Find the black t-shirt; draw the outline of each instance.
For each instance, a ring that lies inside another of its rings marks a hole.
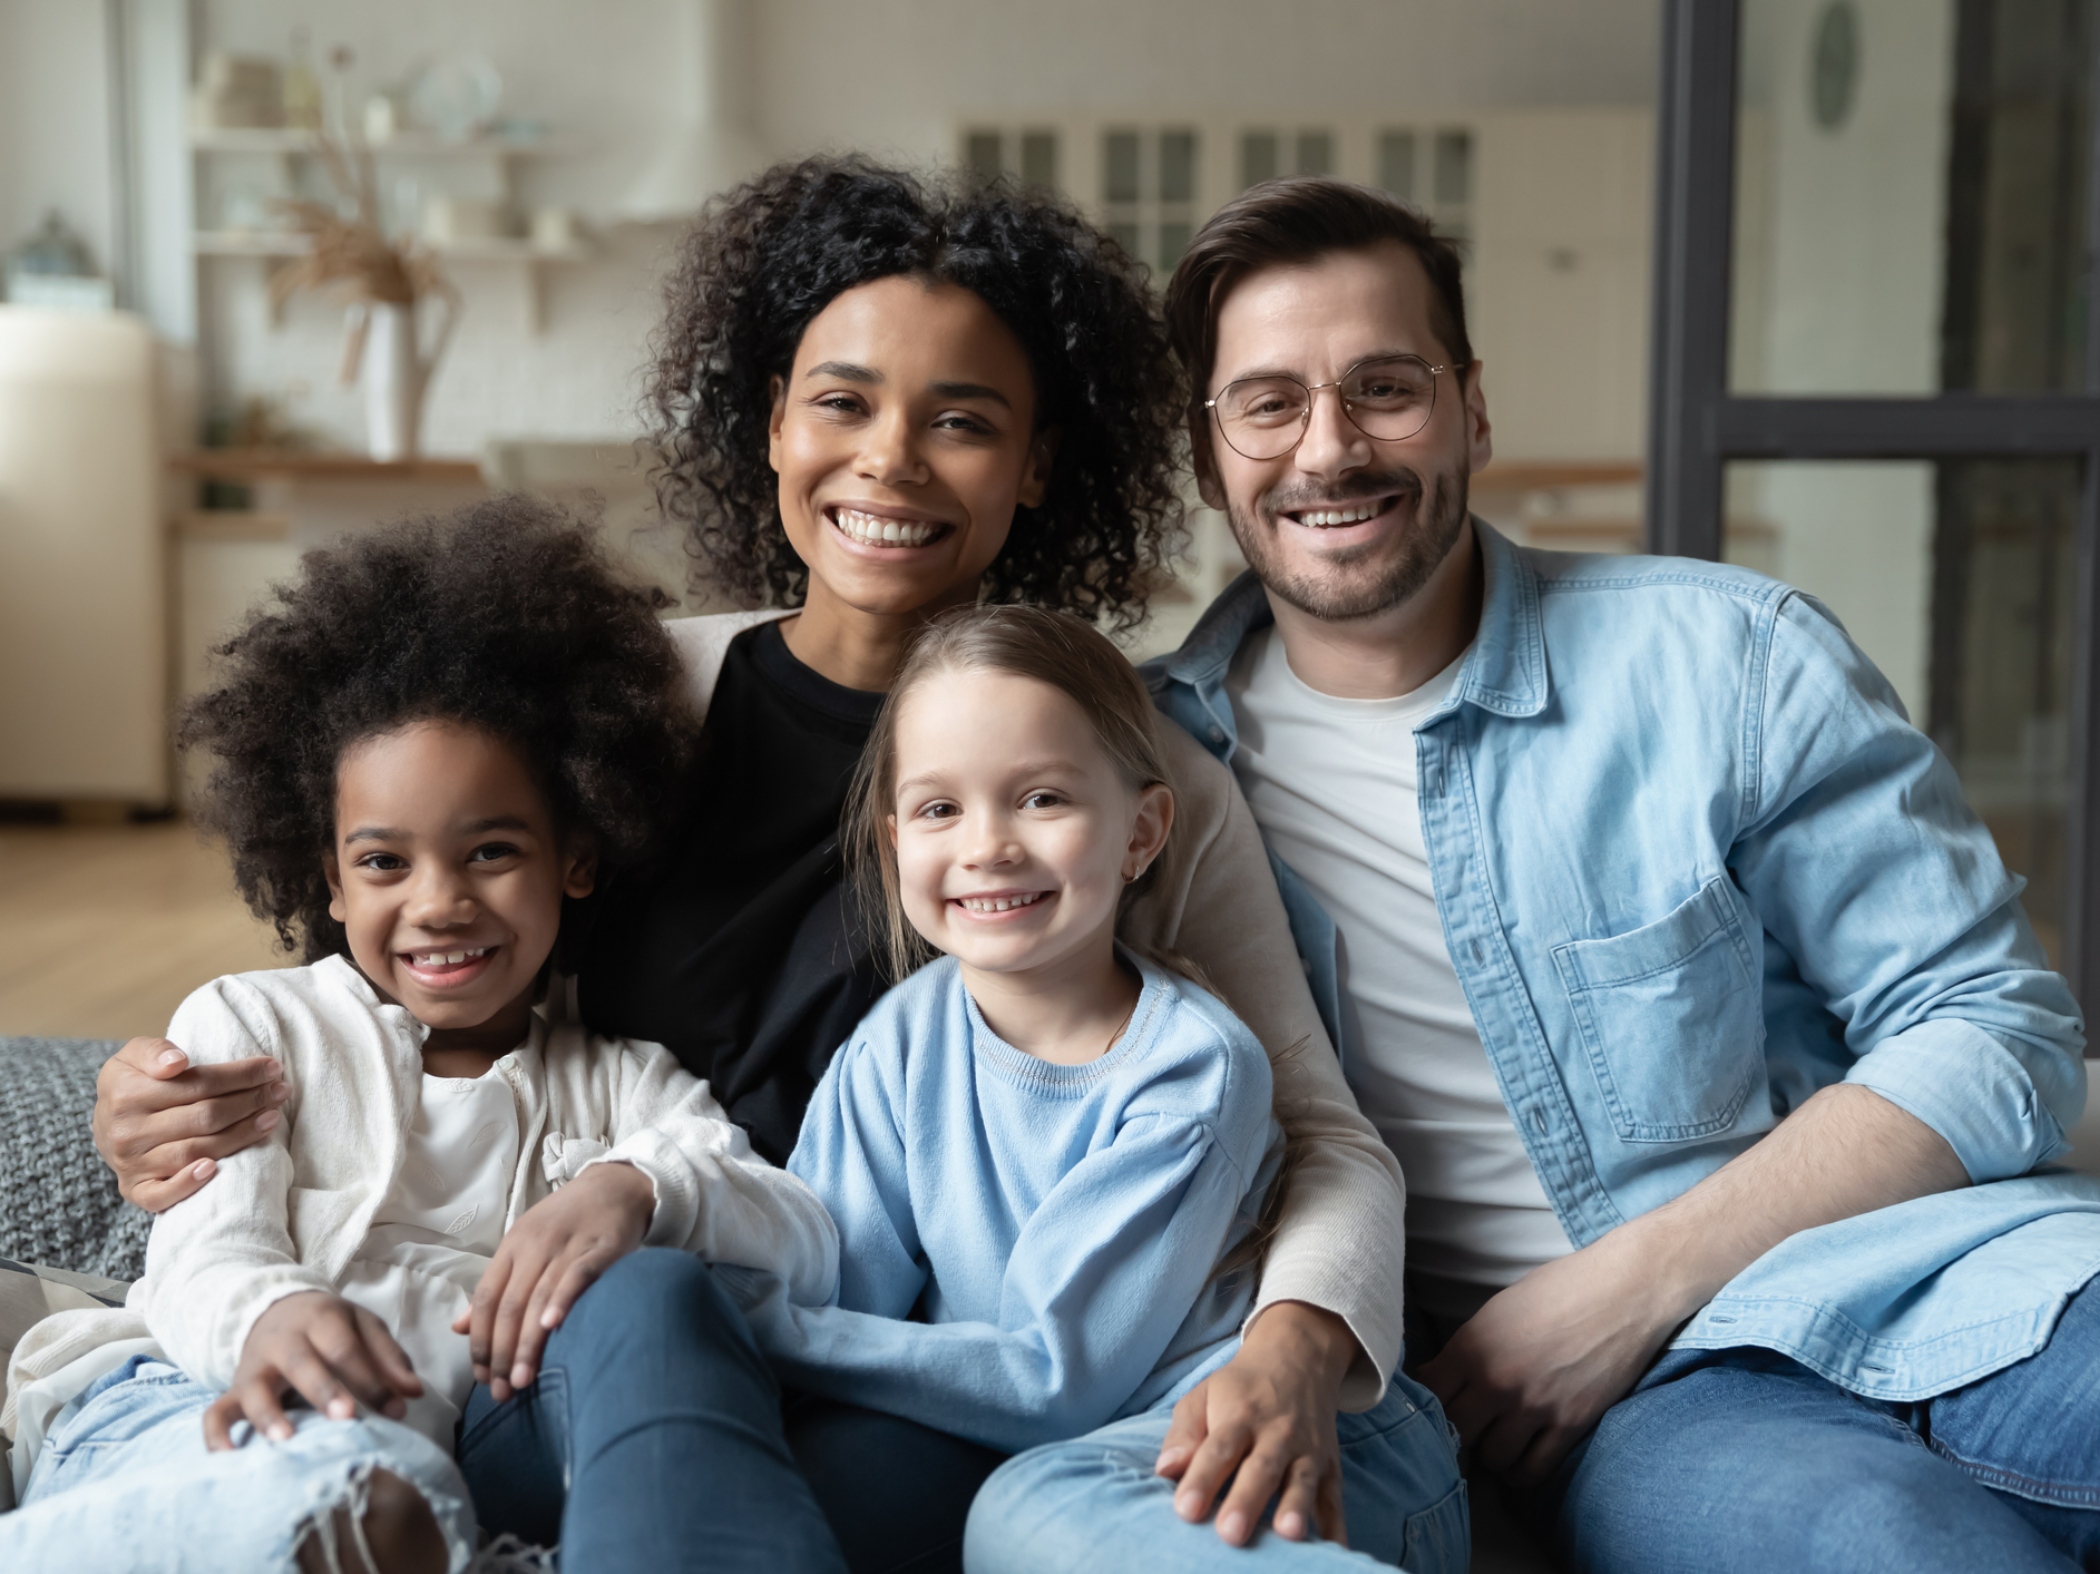
[[[884,696],[835,685],[794,658],[775,622],[744,632],[730,643],[707,715],[676,842],[654,866],[618,879],[593,903],[577,964],[581,1016],[598,1032],[662,1042],[711,1089],[765,1158],[784,1163],[795,1142],[809,1097],[832,1056],[885,987],[842,880],[838,828],[848,786]]]

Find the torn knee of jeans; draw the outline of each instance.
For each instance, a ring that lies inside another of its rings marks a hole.
[[[371,1478],[377,1467],[366,1461],[352,1466],[347,1480],[326,1501],[313,1505],[295,1528],[293,1538],[301,1574],[368,1574],[378,1568],[364,1531],[363,1521],[370,1504]],[[360,1561],[345,1562],[346,1540],[352,1544]]]
[[[388,1574],[417,1565],[411,1543],[420,1534],[426,1536],[438,1566],[449,1567],[452,1560],[438,1516],[438,1510],[413,1483],[369,1460],[351,1465],[338,1490],[322,1493],[329,1500],[315,1503],[294,1529],[294,1545],[301,1574]],[[420,1506],[424,1524],[413,1524]],[[379,1522],[375,1547],[375,1517]]]

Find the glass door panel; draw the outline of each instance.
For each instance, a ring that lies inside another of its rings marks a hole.
[[[2095,0],[1743,0],[1739,38],[1729,383],[1736,394],[1927,395],[1943,391],[2080,392],[2087,292],[2084,226]]]

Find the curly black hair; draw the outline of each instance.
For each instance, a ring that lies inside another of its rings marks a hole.
[[[787,377],[806,325],[839,295],[857,286],[896,275],[955,285],[975,292],[1021,341],[1037,381],[1037,423],[1061,432],[1048,490],[1040,507],[1017,509],[1011,538],[986,575],[985,599],[1070,610],[1124,629],[1143,621],[1147,600],[1185,540],[1180,488],[1183,387],[1144,268],[1055,197],[1006,184],[920,178],[852,155],[778,165],[713,202],[689,237],[667,286],[667,316],[653,343],[646,404],[658,452],[657,486],[665,515],[683,525],[705,577],[746,604],[800,605],[808,575],[785,535],[767,451],[772,379]]]
[[[664,833],[698,731],[677,652],[656,614],[669,598],[629,583],[612,568],[592,531],[548,504],[502,496],[446,516],[407,521],[304,556],[298,580],[282,585],[241,631],[213,651],[223,664],[218,685],[187,704],[178,729],[179,747],[209,751],[216,764],[194,810],[199,822],[229,843],[238,889],[258,916],[272,922],[283,946],[310,961],[348,951],[343,926],[331,917],[322,857],[332,845],[337,763],[349,745],[416,720],[443,719],[482,728],[510,744],[538,777],[560,828],[593,836],[602,868],[617,869],[644,855]]]

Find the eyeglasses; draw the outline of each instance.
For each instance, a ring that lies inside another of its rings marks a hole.
[[[1308,385],[1288,375],[1262,375],[1235,380],[1203,406],[1214,413],[1226,442],[1240,455],[1259,462],[1281,458],[1296,448],[1309,426],[1314,393],[1326,388],[1336,388],[1345,416],[1368,437],[1389,442],[1412,437],[1426,426],[1434,410],[1437,375],[1451,368],[1431,365],[1414,354],[1367,359],[1354,365],[1336,382]]]

